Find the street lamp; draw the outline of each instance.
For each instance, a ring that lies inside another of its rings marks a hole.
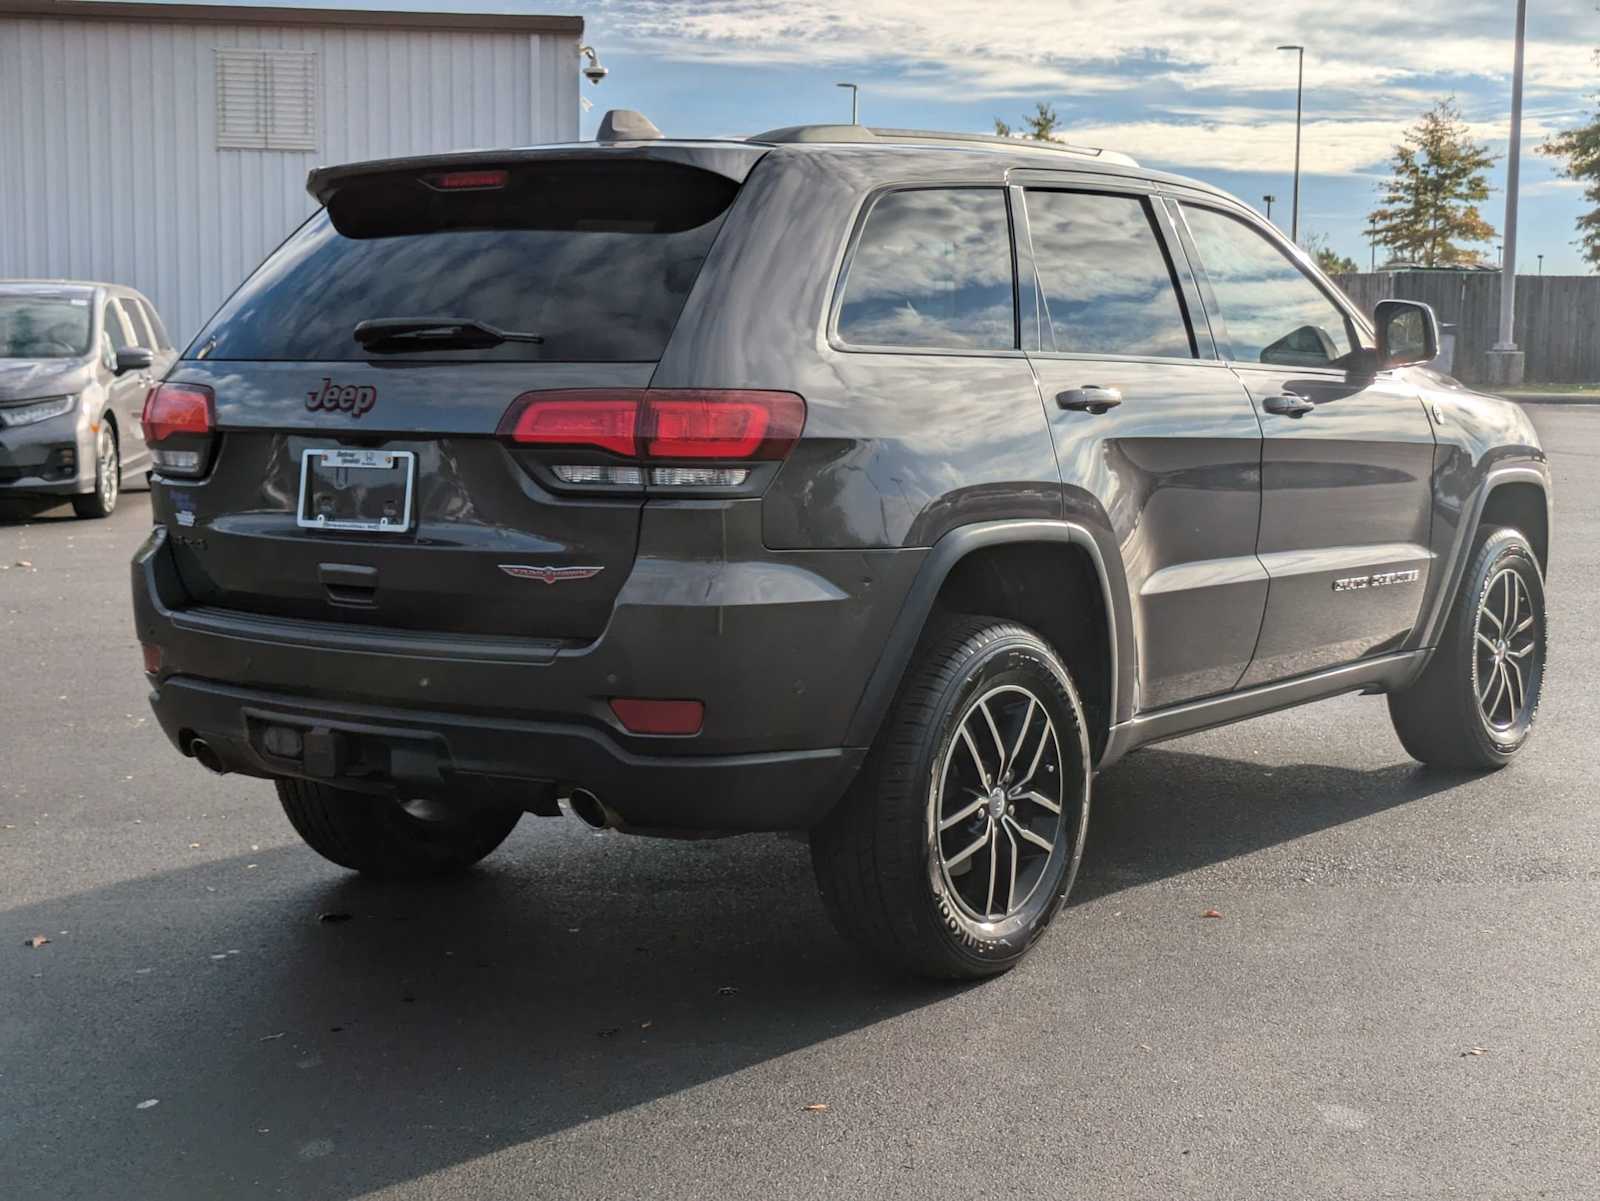
[[[1525,360],[1514,339],[1516,266],[1516,244],[1518,209],[1526,15],[1526,0],[1518,0],[1517,4],[1510,132],[1507,160],[1505,237],[1501,269],[1500,323],[1499,338],[1489,355],[1492,384],[1516,386],[1523,381]]]
[[[1369,218],[1369,246],[1371,254],[1371,272],[1376,273],[1376,267],[1377,224],[1375,218]]]
[[[1303,105],[1303,76],[1304,46],[1295,44],[1277,46],[1278,51],[1294,50],[1298,54],[1295,158],[1291,238],[1298,246],[1298,215],[1300,191],[1301,153],[1301,136]]]
[[[1266,207],[1266,219],[1271,222],[1272,206],[1278,198],[1274,195],[1268,194],[1263,196]]]
[[[859,124],[858,113],[858,104],[859,90],[857,84],[850,82],[841,82],[835,85],[840,88],[849,88],[852,94],[851,105],[851,125]]]
[[[1536,255],[1538,262],[1538,275],[1542,278],[1542,266],[1544,255],[1543,253]]]

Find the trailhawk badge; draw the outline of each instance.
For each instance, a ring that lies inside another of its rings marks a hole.
[[[1385,572],[1362,576],[1347,577],[1333,580],[1332,591],[1341,592],[1415,583],[1420,579],[1420,569],[1408,569],[1405,570]]]
[[[594,577],[604,569],[600,566],[542,566],[507,564],[500,564],[500,570],[516,578],[538,580],[548,585],[560,581],[588,579]]]

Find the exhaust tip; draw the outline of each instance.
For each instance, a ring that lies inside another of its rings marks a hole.
[[[192,757],[213,774],[220,775],[228,774],[228,769],[216,751],[205,740],[197,738],[190,743],[189,751]]]
[[[573,815],[592,829],[603,830],[615,828],[619,823],[615,814],[611,811],[591,792],[585,789],[574,789],[568,797],[568,806]]]

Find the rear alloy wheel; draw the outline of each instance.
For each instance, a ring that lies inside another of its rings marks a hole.
[[[979,978],[1004,972],[1021,960],[1060,908],[1077,872],[1088,816],[1090,779],[1088,742],[1081,704],[1067,670],[1044,640],[1028,629],[991,618],[959,616],[940,619],[924,638],[880,737],[850,793],[812,834],[813,863],[825,904],[839,929],[872,952],[918,975],[940,978]]]
[[[1412,756],[1432,766],[1488,770],[1504,766],[1529,738],[1541,695],[1546,649],[1546,627],[1543,582],[1536,556],[1523,535],[1512,528],[1483,531],[1441,641],[1422,676],[1410,687],[1389,697],[1390,712],[1402,744]]]
[[[519,809],[462,802],[415,801],[407,802],[300,779],[280,779],[275,782],[281,805],[295,830],[312,849],[335,864],[377,877],[407,879],[453,874],[468,868],[496,849],[512,831],[522,814]]]
[[[94,493],[72,497],[73,508],[79,518],[106,518],[114,511],[120,494],[121,472],[118,442],[109,422],[102,420],[96,442],[96,476]]]

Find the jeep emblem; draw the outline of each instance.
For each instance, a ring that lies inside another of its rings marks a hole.
[[[341,411],[351,414],[353,418],[359,418],[375,405],[377,395],[375,387],[370,385],[337,385],[325,376],[320,389],[308,392],[306,406],[308,410],[330,412]]]

